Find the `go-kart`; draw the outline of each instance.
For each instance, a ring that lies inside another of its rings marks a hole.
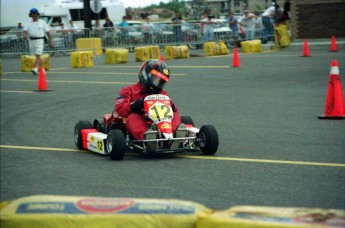
[[[200,151],[205,155],[211,155],[215,154],[218,148],[218,135],[216,129],[211,125],[203,125],[200,129],[195,127],[192,118],[188,116],[181,116],[181,123],[174,133],[172,127],[173,110],[169,96],[158,94],[154,94],[145,97],[144,102],[145,119],[147,119],[148,130],[144,133],[144,140],[136,140],[128,134],[126,126],[126,119],[121,117],[114,111],[110,114],[105,114],[101,120],[95,119],[92,125],[89,120],[82,120],[77,122],[74,129],[74,138],[77,148],[83,150],[88,150],[105,155],[109,155],[110,159],[115,160],[122,160],[126,152],[133,151],[144,153],[164,154],[173,153],[179,153],[187,151]]]

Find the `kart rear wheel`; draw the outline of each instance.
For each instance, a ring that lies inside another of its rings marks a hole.
[[[216,152],[218,148],[219,141],[218,136],[218,134],[215,128],[211,125],[205,125],[201,127],[199,132],[197,135],[199,147],[204,155],[214,155]]]
[[[181,116],[181,123],[187,124],[190,125],[195,126],[193,121],[191,117],[189,116]]]
[[[126,144],[125,137],[122,131],[117,129],[113,130],[111,130],[108,135],[106,142],[106,150],[109,154],[111,160],[122,160],[125,154],[126,150]]]
[[[74,140],[76,145],[78,149],[84,150],[86,148],[83,148],[83,141],[82,137],[81,130],[86,129],[90,129],[92,128],[92,124],[87,120],[82,120],[77,123],[76,124],[74,130]]]

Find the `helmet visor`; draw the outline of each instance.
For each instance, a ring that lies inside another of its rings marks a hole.
[[[158,88],[163,89],[164,84],[169,81],[169,77],[163,73],[156,70],[157,69],[153,69],[149,72],[148,76],[150,80],[152,85]]]

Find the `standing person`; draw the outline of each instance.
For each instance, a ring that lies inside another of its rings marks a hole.
[[[262,22],[264,26],[264,35],[266,40],[263,42],[265,43],[269,41],[274,41],[274,29],[273,24],[274,26],[274,20],[276,16],[276,5],[274,2],[270,7],[266,9],[262,15]]]
[[[164,62],[157,59],[152,59],[145,62],[141,67],[138,74],[139,82],[122,88],[115,102],[115,110],[118,114],[126,119],[126,125],[130,136],[137,140],[143,140],[147,128],[143,110],[144,106],[144,98],[149,95],[154,94],[159,94],[168,95],[166,91],[163,88],[165,84],[169,81],[170,75],[170,71],[168,67]],[[181,118],[178,112],[177,106],[172,101],[171,104],[174,113],[172,121],[172,126],[174,133],[181,122]]]
[[[69,25],[68,27],[70,31],[71,35],[70,40],[73,48],[75,47],[75,43],[77,38],[78,38],[78,27],[74,22],[73,20],[69,20]]]
[[[181,26],[182,24],[182,18],[179,11],[175,11],[175,15],[174,16],[171,20],[172,20],[174,36],[175,36],[175,41],[177,42],[181,42],[182,40],[182,30]]]
[[[23,30],[24,28],[21,22],[18,22],[16,31],[16,35],[19,37],[22,37]]]
[[[78,27],[76,24],[75,25],[73,20],[69,20],[69,24],[68,28],[71,30],[77,30],[78,28]]]
[[[201,21],[201,33],[203,34],[204,40],[205,42],[214,41],[214,28],[216,23],[213,19],[213,16],[208,14],[207,12],[206,14],[205,12],[204,17]]]
[[[112,35],[113,37],[113,32],[117,31],[116,30],[116,29],[113,23],[108,16],[107,18],[106,16],[105,23],[104,22],[103,26],[105,32],[104,37],[105,35],[106,45],[113,45],[112,40],[113,42]]]
[[[254,19],[256,19],[256,15],[249,12],[249,10],[245,10],[244,13],[244,14],[239,20],[239,24],[240,24],[243,31],[246,35],[246,40],[250,40],[254,38],[255,30],[255,26]]]
[[[234,14],[233,12],[229,12],[229,18],[228,16],[227,20],[229,24],[229,28],[231,29],[233,38],[234,40],[238,40],[239,36],[238,29],[238,22],[236,18],[235,19]]]
[[[63,40],[63,48],[67,48],[69,45],[69,32],[68,27],[67,29],[62,21],[59,25],[60,25],[60,29],[59,27],[57,31],[59,33],[61,33]]]
[[[122,38],[123,42],[127,43],[126,42],[130,40],[128,40],[129,26],[128,22],[125,20],[127,19],[126,16],[124,16],[122,17],[122,21],[119,25],[119,29],[121,30],[122,34]]]
[[[111,21],[109,17],[106,17],[106,20],[104,24],[103,25],[104,28],[111,30],[111,29],[115,29],[113,22]]]
[[[38,73],[38,68],[43,67],[44,67],[44,64],[42,59],[41,56],[43,53],[44,46],[45,40],[44,42],[46,35],[47,35],[49,39],[49,43],[50,47],[53,47],[53,45],[50,31],[49,30],[47,23],[44,21],[39,19],[39,12],[36,8],[32,8],[29,13],[29,17],[33,18],[32,19],[24,28],[23,38],[26,40],[29,40],[29,46],[30,54],[34,54],[36,56],[36,60],[32,72],[35,75],[39,74]]]
[[[153,43],[153,36],[154,28],[152,23],[150,23],[150,17],[146,17],[146,24],[145,22],[142,26],[142,31],[144,35],[144,40],[146,44],[151,43]]]

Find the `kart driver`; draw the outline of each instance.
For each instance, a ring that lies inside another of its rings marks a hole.
[[[169,69],[165,63],[157,59],[153,59],[145,62],[141,67],[138,74],[139,81],[135,84],[125,87],[121,90],[115,102],[115,110],[118,114],[126,119],[126,125],[129,134],[137,140],[144,140],[144,134],[147,130],[147,126],[145,121],[143,108],[144,104],[144,98],[149,95],[154,94],[163,94],[168,96],[167,92],[163,89],[164,85],[168,82],[170,75]],[[173,133],[175,131],[181,122],[181,118],[178,112],[177,106],[172,101],[171,104],[174,114],[172,121]]]

